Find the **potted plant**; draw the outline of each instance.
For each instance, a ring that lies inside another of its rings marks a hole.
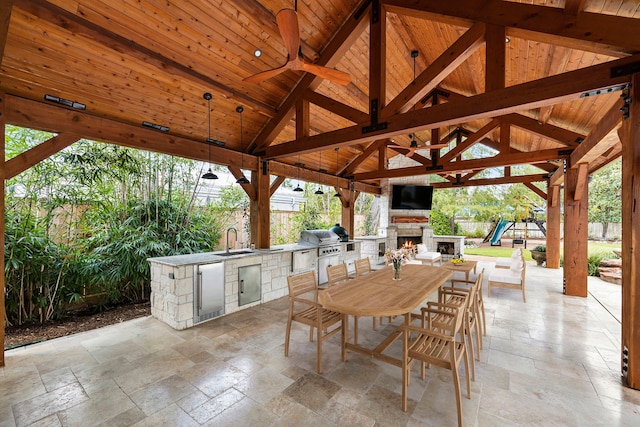
[[[546,246],[542,245],[540,245],[529,251],[530,252],[532,257],[536,262],[538,266],[541,266],[545,261],[546,263]]]

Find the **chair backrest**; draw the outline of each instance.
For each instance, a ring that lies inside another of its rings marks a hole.
[[[356,276],[360,276],[368,273],[371,271],[370,260],[368,257],[364,257],[366,258],[359,259],[354,262],[355,266]]]
[[[349,279],[347,267],[345,263],[341,263],[333,266],[328,266],[327,268],[328,286],[332,286],[339,283],[346,281]]]
[[[289,295],[291,298],[296,297],[303,294],[317,290],[317,283],[316,278],[315,271],[311,271],[309,272],[287,277],[288,286],[289,290]]]

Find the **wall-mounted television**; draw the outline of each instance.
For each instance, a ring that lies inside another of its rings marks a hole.
[[[433,186],[409,185],[393,185],[392,190],[392,194],[391,209],[422,210],[431,210],[432,206]]]

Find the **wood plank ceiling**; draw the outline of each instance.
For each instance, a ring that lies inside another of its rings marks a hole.
[[[462,0],[449,2],[385,0],[303,0],[297,3],[302,53],[308,62],[317,62],[349,73],[352,80],[346,87],[290,70],[259,84],[244,83],[243,78],[286,63],[287,54],[274,17],[281,8],[294,8],[293,0],[185,0],[173,2],[162,0],[4,0],[0,10],[0,90],[7,94],[7,123],[152,150],[207,161],[208,109],[202,93],[211,92],[211,138],[225,142],[225,148],[211,147],[213,163],[256,170],[259,157],[270,160],[272,174],[296,177],[298,162],[305,164],[301,178],[331,184],[337,181],[345,188],[351,179],[376,185],[382,177],[438,172],[452,182],[461,169],[464,182],[486,167],[530,163],[539,165],[541,174],[553,173],[593,130],[602,133],[608,148],[585,158],[593,171],[620,155],[620,143],[610,131],[619,125],[622,116],[602,130],[601,120],[621,106],[619,89],[608,93],[606,88],[624,86],[638,69],[640,48],[640,1],[604,0]],[[392,172],[385,170],[387,157],[409,153],[389,145],[409,146],[412,132],[420,145],[450,143],[444,149],[419,151],[415,168]],[[464,150],[478,142],[500,152],[494,159],[460,161]],[[87,110],[77,111],[43,100],[46,94],[85,104]],[[142,128],[143,120],[169,127],[165,134]],[[383,107],[374,118],[370,112],[371,97]],[[579,97],[582,92],[605,90],[600,96]],[[242,136],[237,105],[244,105]],[[364,133],[362,129],[377,122],[384,124]],[[611,75],[614,66],[622,66],[622,75]],[[366,184],[360,189],[372,191],[376,188]],[[410,51],[418,50],[415,63]]]

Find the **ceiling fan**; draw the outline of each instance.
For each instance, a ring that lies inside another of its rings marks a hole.
[[[281,36],[288,53],[287,61],[283,66],[255,74],[242,80],[244,81],[256,84],[271,78],[288,70],[303,71],[308,72],[320,77],[342,85],[347,85],[351,80],[350,74],[331,68],[305,62],[300,47],[300,34],[297,14],[296,10],[286,8],[279,11],[276,16],[276,19]]]
[[[409,151],[404,155],[409,158],[414,155],[416,150],[437,149],[448,147],[450,145],[447,143],[443,143],[428,145],[419,146],[417,141],[413,135],[411,135],[412,139],[409,147],[401,145],[388,145],[389,148],[394,148],[403,149]]]

